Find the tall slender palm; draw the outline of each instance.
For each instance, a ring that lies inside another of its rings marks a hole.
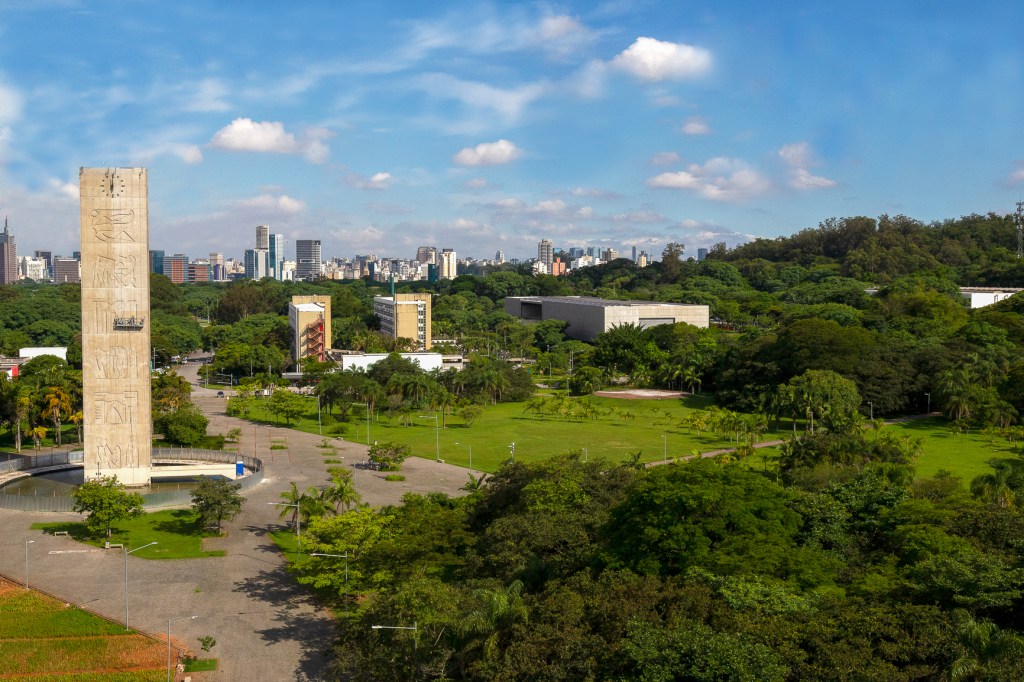
[[[72,410],[70,398],[66,392],[59,386],[55,386],[50,388],[48,393],[44,396],[45,405],[44,414],[53,422],[55,431],[55,441],[58,446],[62,445],[62,436],[61,432],[62,420],[64,416],[70,414]]]

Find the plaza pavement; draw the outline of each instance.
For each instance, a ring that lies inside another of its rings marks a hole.
[[[226,400],[211,389],[195,388],[194,399],[210,419],[208,433],[215,434],[241,427],[240,451],[263,459],[266,475],[264,482],[246,493],[247,501],[240,516],[226,525],[227,537],[207,540],[206,549],[224,549],[226,557],[160,561],[129,557],[130,626],[159,636],[167,631],[168,619],[186,618],[171,624],[171,636],[198,652],[197,637],[213,636],[218,642],[209,655],[219,658],[220,671],[194,675],[194,679],[247,682],[321,679],[330,659],[334,627],[325,610],[285,572],[283,558],[267,533],[286,524],[279,517],[282,507],[270,506],[294,481],[300,489],[328,483],[327,468],[338,464],[323,464],[322,436],[246,422],[224,415]],[[20,581],[24,571],[24,542],[29,539],[29,584],[118,621],[124,620],[124,557],[120,550],[93,549],[65,537],[54,537],[28,528],[35,522],[80,520],[79,514],[41,513],[0,510],[0,573]],[[468,478],[464,468],[412,457],[403,465],[404,482],[386,482],[382,473],[357,466],[366,460],[367,445],[330,438],[336,452],[329,454],[354,470],[355,485],[363,500],[375,506],[399,502],[403,493],[441,491],[456,494]],[[195,366],[185,365],[180,372],[195,383]],[[270,450],[273,442],[286,444],[287,450]]]

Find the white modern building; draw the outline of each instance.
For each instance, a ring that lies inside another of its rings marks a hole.
[[[960,292],[968,302],[970,308],[974,309],[984,307],[1006,299],[1024,290],[1020,288],[978,287],[961,287]]]
[[[341,370],[361,369],[365,370],[388,357],[388,353],[347,353],[333,356],[340,361]],[[443,364],[443,356],[439,353],[420,352],[422,353],[400,353],[401,357],[416,364],[424,371],[429,371],[442,368]]]
[[[590,297],[562,296],[545,297],[533,296],[528,297],[507,297],[504,304],[505,312],[520,319],[536,321],[554,319],[569,322],[565,332],[569,337],[585,341],[592,341],[600,334],[616,326],[632,324],[645,328],[665,324],[685,323],[706,329],[710,323],[709,306],[699,305],[621,300],[610,300]]]

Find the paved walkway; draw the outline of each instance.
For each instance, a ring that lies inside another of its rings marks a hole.
[[[221,671],[203,674],[204,681],[319,680],[327,665],[334,636],[330,616],[283,569],[284,561],[267,532],[282,526],[278,507],[270,506],[293,481],[302,489],[329,481],[323,462],[322,436],[249,423],[224,415],[225,399],[198,387],[193,397],[210,419],[209,433],[225,433],[232,428],[242,428],[242,451],[252,451],[266,463],[266,481],[249,492],[241,515],[226,526],[228,537],[212,540],[211,545],[226,551],[224,558],[158,561],[129,557],[130,626],[155,634],[166,633],[169,619],[199,617],[171,623],[171,636],[198,650],[197,637],[212,635],[218,642],[210,654],[220,659]],[[0,510],[0,573],[20,581],[23,575],[25,539],[34,541],[29,547],[29,583],[121,622],[124,618],[124,558],[120,550],[96,550],[64,537],[53,537],[28,528],[34,522],[78,520],[80,515]],[[398,503],[405,492],[458,491],[468,478],[463,468],[412,457],[404,466],[405,482],[385,482],[384,474],[355,466],[355,486],[366,501],[374,505]],[[366,446],[331,438],[335,456],[351,467],[366,460]],[[270,450],[272,442],[287,444],[286,450]],[[194,370],[182,372],[194,381]]]

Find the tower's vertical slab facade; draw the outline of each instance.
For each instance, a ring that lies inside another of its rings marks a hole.
[[[84,168],[80,169],[81,279],[85,475],[87,479],[116,475],[125,485],[144,485],[150,482],[152,443],[150,351],[150,297],[148,267],[148,176],[144,168]]]

